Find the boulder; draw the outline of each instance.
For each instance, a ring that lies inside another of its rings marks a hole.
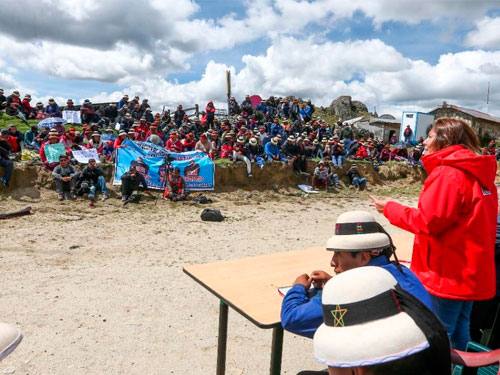
[[[340,96],[331,102],[330,107],[330,112],[337,117],[342,121],[344,121],[367,113],[368,109],[366,105],[359,101],[353,101],[351,96]]]

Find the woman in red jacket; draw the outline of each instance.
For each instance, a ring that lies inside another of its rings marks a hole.
[[[408,207],[393,201],[384,201],[373,198],[377,210],[385,215],[392,224],[415,234],[411,269],[415,272],[432,296],[434,309],[446,327],[453,347],[463,350],[470,339],[469,327],[470,315],[473,301],[491,299],[495,294],[496,285],[495,276],[494,251],[496,230],[497,194],[495,185],[496,163],[494,156],[480,156],[479,141],[472,128],[460,119],[443,118],[435,121],[424,144],[425,148],[424,155],[421,160],[428,175],[419,198],[418,208]]]

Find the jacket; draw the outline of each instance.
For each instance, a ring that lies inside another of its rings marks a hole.
[[[294,285],[287,293],[283,299],[281,311],[281,324],[284,329],[296,334],[307,337],[312,338],[316,330],[323,322],[323,313],[321,301],[321,290],[315,289],[310,296],[303,285]],[[401,272],[395,264],[390,262],[384,255],[369,260],[368,266],[378,266],[383,268],[392,274],[397,281],[401,288],[418,299],[430,309],[432,309],[430,296],[414,273],[407,268],[401,265]]]
[[[495,274],[494,255],[497,209],[497,192],[494,182],[496,171],[495,157],[478,155],[460,145],[454,145],[423,157],[422,162],[428,174],[419,198],[418,208],[411,208],[395,202],[388,202],[385,207],[384,214],[392,224],[415,234],[411,267],[431,294],[443,298],[468,301],[489,299],[495,295]]]

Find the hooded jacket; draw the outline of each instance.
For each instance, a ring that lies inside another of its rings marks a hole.
[[[494,182],[496,171],[495,157],[478,155],[460,145],[453,145],[422,158],[422,163],[428,174],[419,198],[418,208],[407,207],[395,202],[388,202],[385,207],[384,214],[392,224],[415,234],[411,267],[431,294],[443,298],[458,300],[484,300],[493,297],[496,289],[494,255],[497,209],[497,192]]]

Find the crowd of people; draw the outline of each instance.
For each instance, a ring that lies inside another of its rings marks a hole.
[[[423,149],[423,138],[410,145],[411,128],[403,129],[406,142],[398,143],[395,137],[385,140],[378,139],[367,131],[342,122],[328,123],[316,115],[315,106],[309,101],[303,101],[293,97],[281,98],[270,97],[255,104],[249,95],[239,104],[234,97],[230,98],[228,116],[219,117],[213,102],[209,101],[201,113],[189,116],[180,104],[173,113],[169,110],[154,114],[147,99],[125,95],[117,102],[95,106],[87,99],[79,107],[69,98],[62,107],[52,97],[45,106],[41,101],[32,108],[30,95],[25,95],[22,101],[18,91],[14,91],[6,98],[0,89],[0,109],[11,115],[17,115],[25,119],[44,119],[61,117],[64,111],[75,111],[80,113],[81,129],[71,125],[56,124],[52,127],[33,126],[23,134],[14,125],[2,130],[0,141],[0,164],[6,171],[1,179],[2,185],[8,185],[13,166],[8,153],[18,153],[24,148],[38,153],[41,160],[48,169],[52,170],[60,163],[46,160],[45,149],[46,144],[63,143],[71,163],[72,150],[86,148],[95,149],[101,161],[113,162],[116,151],[125,140],[150,142],[172,152],[199,151],[206,153],[213,159],[227,159],[245,164],[248,177],[253,177],[252,168],[274,161],[286,163],[297,173],[306,175],[307,159],[322,160],[308,181],[315,188],[342,187],[335,169],[343,166],[347,159],[354,163],[347,173],[350,185],[363,190],[368,182],[354,162],[363,160],[373,163],[376,169],[380,164],[393,160],[419,165]],[[493,140],[483,151],[489,154],[499,154]]]

